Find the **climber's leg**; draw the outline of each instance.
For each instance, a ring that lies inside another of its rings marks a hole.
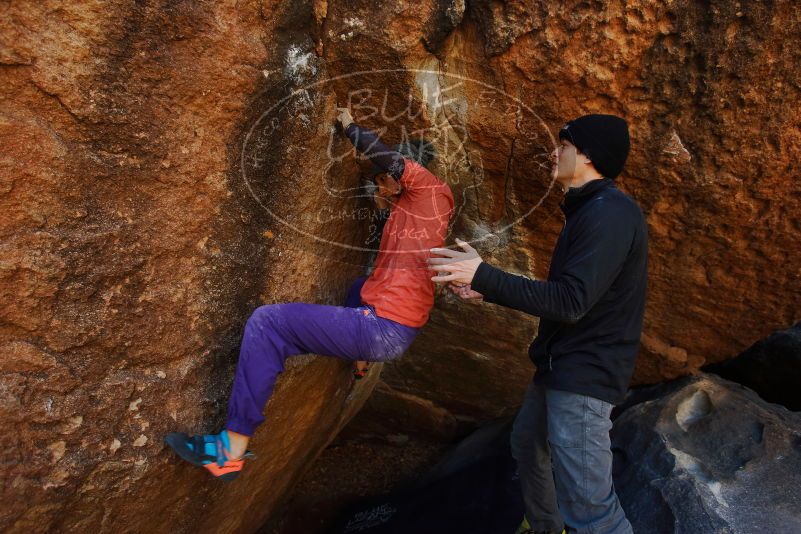
[[[283,371],[286,358],[297,354],[312,353],[338,357],[350,360],[383,361],[394,359],[402,354],[420,331],[377,316],[371,307],[363,306],[352,308],[296,303],[264,306],[257,308],[247,322],[229,405],[226,429],[233,435],[251,436],[264,418],[262,414],[264,407],[271,395],[278,375]]]
[[[353,308],[363,306],[360,293],[362,288],[368,277],[364,276],[356,279],[349,289],[343,306]],[[353,374],[355,379],[360,379],[364,377],[369,370],[368,362],[361,360],[357,360],[354,364]]]

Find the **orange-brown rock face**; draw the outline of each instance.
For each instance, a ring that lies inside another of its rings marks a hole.
[[[378,373],[354,387],[345,363],[313,356],[295,359],[284,375],[253,445],[259,456],[236,483],[225,487],[176,460],[161,444],[167,430],[214,431],[221,425],[244,320],[258,303],[297,300],[336,304],[368,257],[369,203],[353,191],[366,164],[355,162],[333,124],[334,107],[350,103],[358,120],[396,143],[404,135],[427,135],[441,153],[433,170],[451,185],[458,205],[451,236],[473,239],[488,262],[542,278],[562,219],[546,168],[554,131],[567,118],[589,112],[616,112],[630,121],[634,148],[619,186],[637,198],[647,215],[651,234],[650,293],[637,381],[655,381],[691,372],[703,362],[730,357],[760,337],[799,318],[800,216],[797,49],[800,17],[790,1],[769,8],[726,0],[705,8],[692,2],[570,3],[557,9],[546,3],[384,2],[117,2],[18,2],[0,7],[0,247],[0,346],[3,506],[2,530],[252,531],[275,511],[300,473],[370,394]],[[524,350],[536,330],[536,320],[501,308],[440,296],[429,325],[405,358],[385,368],[381,397],[435,412],[425,423],[490,418],[515,406],[532,372]]]
[[[258,3],[184,2],[29,2],[3,6],[2,18],[0,137],[2,141],[2,243],[0,345],[2,356],[2,506],[0,530],[35,531],[250,531],[262,523],[296,477],[370,394],[371,380],[353,387],[347,365],[330,359],[298,359],[282,379],[267,423],[253,441],[259,457],[237,485],[225,488],[165,450],[162,439],[169,430],[214,431],[222,424],[244,320],[258,303],[295,300],[332,303],[342,298],[350,278],[360,274],[360,257],[344,248],[315,248],[277,222],[260,203],[279,215],[309,213],[324,203],[336,208],[350,207],[328,196],[318,180],[333,115],[331,95],[320,92],[308,115],[309,127],[286,130],[247,149],[265,160],[258,172],[245,175],[240,170],[246,138],[259,116],[296,87],[313,80],[318,58],[293,46],[307,42],[313,18],[310,5],[284,7]],[[329,238],[363,233],[356,221],[336,225]]]

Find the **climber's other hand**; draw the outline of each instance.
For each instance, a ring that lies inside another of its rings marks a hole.
[[[449,287],[453,293],[463,299],[479,299],[484,298],[482,294],[472,289],[469,284],[464,284],[456,282],[450,282]]]

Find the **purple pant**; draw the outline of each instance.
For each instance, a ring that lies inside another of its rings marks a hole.
[[[344,307],[296,303],[267,305],[257,308],[247,321],[228,409],[226,429],[249,436],[253,435],[257,426],[264,421],[263,410],[273,391],[278,375],[283,371],[286,358],[295,355],[310,353],[337,357],[352,361],[361,360],[378,362],[391,360],[403,355],[416,336],[420,329],[402,325],[394,321],[376,316],[372,306],[361,305],[360,292],[366,277],[357,280],[351,288]]]

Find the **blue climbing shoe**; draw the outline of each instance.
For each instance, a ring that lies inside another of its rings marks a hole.
[[[181,432],[175,432],[168,434],[165,438],[165,443],[171,447],[181,458],[196,466],[205,468],[217,479],[227,482],[234,480],[243,468],[245,459],[255,457],[249,450],[240,458],[234,459],[229,456],[230,443],[227,431],[223,430],[220,434],[200,435],[190,436]]]

